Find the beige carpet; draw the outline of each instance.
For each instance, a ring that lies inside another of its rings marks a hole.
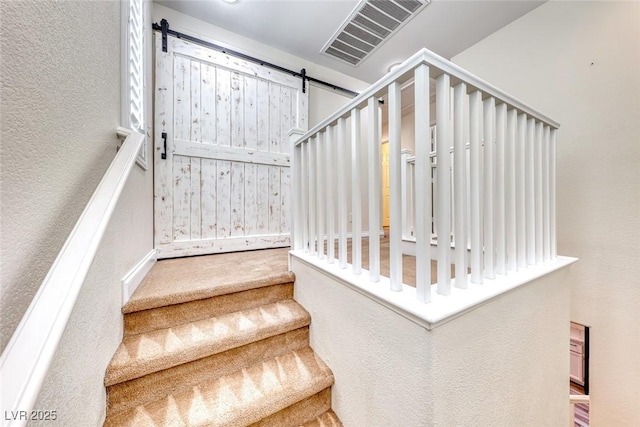
[[[309,313],[293,300],[293,275],[287,271],[287,248],[159,261],[137,290],[125,308],[125,336],[106,371],[107,403],[106,426],[341,426],[339,419],[331,409],[331,389],[334,379],[330,370],[309,347]]]

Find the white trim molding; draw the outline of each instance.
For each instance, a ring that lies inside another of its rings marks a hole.
[[[142,134],[118,127],[118,135],[128,135],[74,227],[0,358],[0,377],[2,381],[2,409],[5,414],[20,414],[23,410],[28,414],[33,408],[79,294],[135,161],[144,138]],[[27,417],[15,417],[20,419],[10,419],[6,415],[1,421],[4,427],[19,427],[27,424]]]
[[[127,303],[137,288],[156,262],[157,260],[157,255],[155,249],[154,249],[144,256],[142,260],[128,272],[122,280],[122,296],[123,300],[122,302],[123,306]]]

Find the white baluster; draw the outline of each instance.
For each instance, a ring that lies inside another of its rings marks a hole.
[[[496,274],[506,274],[506,214],[505,191],[505,143],[506,135],[507,107],[505,103],[501,103],[496,110],[496,135],[495,158],[495,201],[494,206],[495,230]]]
[[[369,233],[369,280],[377,283],[380,279],[380,237],[379,232],[381,228],[381,156],[380,152],[381,146],[379,127],[380,122],[379,117],[379,108],[377,98],[371,97],[368,101],[368,147],[369,151],[368,166],[368,185]]]
[[[534,171],[535,169],[535,120],[532,118],[528,118],[527,123],[526,154],[525,199],[526,209],[526,226],[527,262],[530,266],[535,264],[535,183],[534,185],[535,177]]]
[[[401,185],[401,179],[400,175],[401,167],[401,90],[399,82],[393,82],[388,86],[389,98],[389,117],[388,122],[389,144],[390,194],[390,252],[389,256],[390,262],[390,285],[392,290],[397,291],[402,291],[402,254],[401,250],[402,240],[402,228]]]
[[[338,231],[339,253],[339,264],[340,268],[346,268],[347,264],[347,197],[345,185],[346,185],[346,166],[347,160],[344,154],[346,142],[346,124],[344,118],[339,118],[337,126],[337,134],[338,134],[336,151],[338,162]]]
[[[304,253],[309,251],[309,193],[309,156],[308,154],[309,150],[308,139],[300,144],[301,148],[301,174],[302,178],[301,181],[302,193],[300,199],[296,202],[301,205],[302,220],[301,225],[303,247]]]
[[[484,273],[486,278],[491,279],[495,279],[495,251],[494,220],[494,211],[495,155],[495,99],[492,96],[484,101],[484,124],[483,128],[484,140],[484,189],[483,193],[484,211]]]
[[[430,117],[429,74],[429,67],[421,64],[415,71],[415,153],[416,153],[414,170],[415,200],[415,221],[414,228],[416,243],[416,274],[417,296],[418,301],[425,303],[430,302],[431,298],[431,199],[431,163],[430,159],[431,141],[429,121]]]
[[[439,294],[446,295],[451,294],[451,247],[450,243],[451,223],[451,186],[450,175],[451,163],[450,148],[452,144],[452,136],[450,132],[449,116],[450,110],[450,77],[446,74],[441,74],[436,81],[436,123],[437,187],[436,213],[437,241],[437,275],[438,279],[437,290]]]
[[[470,221],[471,263],[471,283],[483,284],[483,238],[482,215],[482,169],[481,159],[482,157],[481,117],[482,109],[482,95],[478,90],[470,94],[470,172],[471,176],[470,181]]]
[[[543,227],[543,261],[549,260],[551,251],[550,236],[550,208],[549,165],[549,155],[550,133],[550,129],[548,125],[545,125],[543,129],[542,154],[542,211]]]
[[[514,108],[507,111],[507,133],[505,149],[505,163],[506,167],[505,174],[505,202],[506,216],[505,220],[506,238],[507,271],[518,271],[517,260],[517,236],[516,213],[516,152],[517,112]]]
[[[454,118],[453,122],[454,128],[453,136],[454,142],[454,197],[455,201],[454,222],[455,262],[455,286],[461,288],[467,288],[467,267],[466,263],[467,243],[467,193],[466,142],[465,137],[468,133],[469,122],[465,120],[466,116],[465,111],[469,109],[465,83],[459,83],[454,90]]]
[[[354,108],[351,112],[351,159],[352,209],[352,267],[353,273],[357,275],[361,274],[362,246],[362,225],[360,175],[360,159],[359,150],[361,142],[361,132],[360,109]]]
[[[316,193],[317,201],[317,251],[319,260],[324,258],[324,231],[325,211],[326,211],[324,194],[325,190],[325,163],[323,154],[325,150],[324,136],[324,132],[318,132],[316,143],[316,157],[317,189]]]
[[[309,251],[311,255],[317,255],[316,243],[318,238],[317,233],[317,222],[316,218],[317,212],[317,144],[317,135],[309,139]]]
[[[535,201],[535,258],[536,264],[543,262],[543,218],[542,173],[542,156],[543,126],[541,122],[536,122],[535,141],[535,167],[534,171]]]
[[[335,174],[333,173],[335,165],[333,153],[334,149],[334,126],[328,126],[325,136],[325,166],[326,174],[325,178],[326,182],[326,209],[327,231],[327,263],[333,263],[335,259],[335,224],[334,220],[335,216],[334,205],[334,178]]]
[[[553,260],[557,257],[557,246],[556,223],[556,162],[557,154],[556,129],[552,129],[550,133],[550,188],[550,231],[551,251],[550,255]]]
[[[405,149],[401,149],[401,170],[402,188],[401,192],[402,208],[402,237],[405,239],[410,236],[410,220],[409,220],[411,209],[409,196],[412,189],[411,185],[412,185],[409,175],[410,171],[410,166],[408,162],[409,157],[412,155],[411,150]]]
[[[525,114],[518,114],[516,152],[516,217],[517,239],[517,264],[519,269],[527,267],[527,243],[526,210],[526,172],[526,152],[527,118]]]

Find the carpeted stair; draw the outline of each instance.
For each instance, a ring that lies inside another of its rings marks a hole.
[[[175,259],[157,263],[124,309],[124,338],[106,371],[107,409],[106,426],[342,426],[331,407],[331,387],[334,381],[333,374],[309,346],[310,315],[293,299],[293,275],[287,271],[265,274],[254,280],[247,280],[250,275],[247,271],[220,280],[211,280],[208,286],[203,276],[196,278],[193,288],[181,281],[172,292],[166,283],[158,285],[158,281],[166,282],[168,275],[163,273]]]

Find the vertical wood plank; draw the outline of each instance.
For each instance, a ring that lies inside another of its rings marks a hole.
[[[190,228],[191,224],[190,220],[191,198],[191,165],[189,157],[174,155],[173,160],[174,179],[173,200],[173,241],[182,241],[190,239]]]
[[[154,147],[155,151],[154,160],[154,209],[155,213],[154,240],[157,245],[171,243],[173,239],[173,210],[172,206],[173,196],[173,153],[169,148],[174,140],[174,75],[176,67],[173,61],[174,57],[173,53],[161,52],[161,35],[156,34],[156,72],[155,95],[155,124]],[[160,154],[164,151],[163,132],[167,134],[167,141],[168,147],[166,159],[162,159]]]
[[[484,173],[483,208],[484,248],[484,273],[486,278],[491,279],[495,279],[495,247],[494,224],[494,212],[495,158],[495,99],[492,96],[484,101],[484,124],[483,128],[484,138]]]
[[[201,235],[203,239],[211,239],[216,238],[217,228],[216,216],[217,214],[217,161],[210,159],[201,159],[201,172],[202,180],[201,203]]]
[[[250,76],[244,76],[244,97],[243,101],[244,117],[244,136],[245,148],[250,149],[257,149],[258,145],[258,139],[257,124],[258,120],[257,91],[257,80]]]
[[[504,102],[496,107],[496,134],[495,157],[495,201],[494,205],[495,225],[495,242],[496,264],[496,274],[506,274],[506,214],[505,191],[505,147],[507,116],[507,107]]]
[[[535,120],[532,118],[528,118],[527,123],[525,178],[525,200],[526,222],[527,262],[530,266],[535,264],[535,190],[534,178],[535,160]]]
[[[550,257],[554,260],[557,256],[557,245],[556,222],[556,177],[557,139],[557,129],[552,129],[550,133],[550,185],[550,208],[549,206],[550,214],[550,242],[551,246],[550,251]]]
[[[352,272],[357,275],[361,274],[362,248],[362,223],[361,200],[360,165],[360,161],[361,157],[359,152],[361,141],[361,130],[360,109],[354,108],[351,112],[351,184],[352,206]]]
[[[190,84],[191,118],[191,133],[189,139],[193,142],[202,142],[201,119],[201,62],[192,59],[191,64],[190,76],[191,80]]]
[[[391,290],[396,291],[401,291],[403,278],[402,239],[401,176],[401,128],[402,124],[401,109],[401,88],[399,82],[393,82],[388,86],[389,102],[388,115],[389,150],[390,202],[390,238],[389,242],[390,248],[389,258],[390,262],[390,282]]]
[[[518,269],[526,268],[527,264],[527,243],[526,210],[526,152],[527,118],[525,114],[518,114],[517,121],[516,163],[516,217],[517,239],[517,263]]]
[[[200,240],[202,233],[202,223],[201,188],[202,179],[201,174],[201,158],[192,157],[190,161],[191,170],[190,171],[190,240]]]
[[[244,231],[246,236],[257,234],[257,219],[258,215],[257,208],[257,165],[255,164],[246,163],[244,169]]]
[[[470,196],[470,232],[471,254],[470,264],[471,264],[471,283],[482,284],[484,275],[483,270],[483,237],[482,214],[482,165],[481,161],[482,155],[481,121],[482,105],[482,94],[478,91],[474,91],[470,96]]]
[[[269,125],[270,121],[269,116],[270,112],[269,107],[270,98],[269,87],[269,82],[261,79],[257,81],[257,90],[256,94],[257,104],[257,135],[256,148],[261,151],[269,151]]]
[[[216,121],[217,137],[216,141],[217,145],[227,146],[231,146],[231,77],[230,72],[222,68],[216,68]]]
[[[542,184],[542,156],[543,126],[541,122],[536,122],[535,131],[535,157],[534,176],[535,206],[535,260],[536,264],[543,262],[543,207]]]
[[[319,259],[324,259],[324,244],[325,222],[325,215],[326,209],[324,192],[325,194],[325,161],[324,156],[325,146],[324,136],[323,132],[318,132],[316,140],[316,149],[315,153],[317,169],[316,170],[317,177],[316,184],[316,195],[317,199],[316,203],[317,211],[317,233],[318,237],[317,250]]]
[[[505,220],[506,244],[507,271],[517,271],[517,238],[516,215],[516,146],[517,112],[514,108],[507,111],[507,129],[505,145]]]
[[[269,166],[265,165],[256,165],[256,226],[257,234],[264,234],[269,233]]]
[[[281,195],[280,202],[280,234],[288,234],[290,230],[291,219],[290,215],[291,211],[290,207],[291,199],[291,167],[280,167],[280,191]]]
[[[543,229],[542,233],[543,237],[543,261],[546,261],[550,259],[551,246],[550,241],[550,209],[549,165],[550,126],[546,125],[543,128],[542,151],[542,221]]]
[[[328,125],[325,136],[325,170],[327,171],[326,176],[326,209],[327,231],[327,259],[328,263],[334,263],[335,257],[335,208],[334,199],[335,175],[333,171],[335,166],[334,149],[334,127]]]
[[[293,128],[291,116],[291,89],[284,86],[282,86],[280,90],[280,104],[279,108],[280,120],[280,134],[282,139],[281,146],[281,152],[286,154],[290,154],[290,148],[289,144],[284,143],[284,138],[289,132]]]
[[[231,147],[244,148],[244,79],[242,75],[234,71],[231,75]]]
[[[339,268],[346,268],[347,264],[347,197],[345,185],[346,181],[346,159],[343,154],[345,150],[346,140],[346,123],[344,118],[339,118],[337,125],[337,144],[336,153],[338,161],[338,224]]]
[[[455,286],[463,289],[467,288],[467,267],[466,263],[467,247],[467,175],[466,162],[467,154],[465,137],[468,133],[469,124],[465,112],[469,109],[466,84],[460,83],[454,89],[454,118],[453,122],[454,128],[453,142],[454,150],[454,204],[455,208],[454,215],[455,270]]]
[[[269,193],[269,205],[268,209],[269,215],[269,234],[280,234],[281,204],[281,190],[280,167],[276,166],[269,166]]]
[[[230,193],[230,203],[231,225],[230,236],[245,236],[244,223],[245,206],[244,195],[244,188],[245,184],[244,177],[244,168],[245,164],[241,162],[231,162]]]
[[[191,69],[191,64],[189,60],[183,57],[177,56],[176,55],[174,65],[174,133],[175,139],[184,140],[189,140],[191,135],[191,106],[190,93],[191,79],[190,75]]]
[[[416,278],[417,298],[419,302],[426,303],[431,302],[431,220],[432,202],[431,179],[431,162],[430,158],[431,146],[430,115],[430,93],[429,66],[421,65],[414,71],[415,77],[415,150],[416,156],[414,169],[415,217],[414,229],[416,241]]]
[[[451,184],[450,177],[451,161],[450,148],[452,144],[452,136],[450,132],[450,77],[446,74],[441,74],[436,81],[436,125],[437,185],[436,214],[435,218],[437,231],[437,292],[442,295],[449,295],[451,291],[451,250],[450,245],[451,223]]]
[[[231,214],[230,210],[231,202],[230,186],[231,176],[231,163],[228,161],[217,160],[217,173],[218,173],[216,190],[217,198],[216,202],[217,232],[217,238],[224,238],[231,235]]]
[[[201,139],[203,143],[213,144],[216,140],[216,68],[208,64],[202,64],[201,71]]]
[[[269,152],[280,153],[282,149],[281,144],[280,122],[281,118],[280,113],[280,87],[278,84],[270,82],[269,85]]]
[[[374,96],[368,99],[367,109],[368,117],[368,148],[369,152],[368,161],[368,191],[369,245],[369,280],[377,283],[380,279],[380,238],[379,231],[381,227],[381,153],[380,155],[381,144],[379,130],[379,112],[378,101]]]

